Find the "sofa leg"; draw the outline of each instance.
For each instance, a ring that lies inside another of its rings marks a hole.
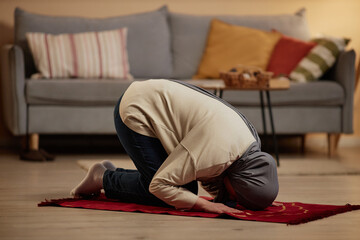
[[[27,139],[25,139],[26,143],[24,149],[21,151],[20,155],[20,159],[27,161],[51,161],[55,159],[55,157],[44,150],[39,148],[39,134],[35,133],[33,133],[26,136]]]
[[[340,138],[341,134],[339,133],[328,133],[327,137],[328,141],[328,155],[330,158],[334,156],[335,156]]]
[[[301,153],[304,154],[305,154],[306,139],[306,134],[304,134],[300,136],[301,138]]]
[[[39,149],[39,134],[35,133],[33,133],[29,135],[29,140],[28,138],[29,144],[29,149],[32,150],[38,151]]]

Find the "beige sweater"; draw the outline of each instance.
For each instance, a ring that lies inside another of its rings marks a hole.
[[[148,80],[132,83],[123,96],[119,110],[122,121],[132,130],[143,135],[158,138],[169,155],[153,177],[149,190],[154,195],[168,204],[180,209],[191,209],[199,197],[180,186],[195,180],[206,182],[218,176],[243,154],[255,139],[242,118],[232,109],[216,99],[212,98],[189,87],[169,80]]]

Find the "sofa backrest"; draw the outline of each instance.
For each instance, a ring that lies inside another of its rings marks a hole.
[[[108,18],[93,18],[50,16],[30,13],[18,8],[15,11],[15,44],[19,45],[24,51],[26,77],[30,77],[36,70],[32,56],[25,36],[26,32],[43,32],[51,34],[70,33],[110,30],[124,27],[128,27],[128,51],[131,74],[136,78],[165,78],[188,79],[195,75],[205,48],[210,23],[213,18],[217,18],[228,23],[265,30],[270,30],[274,29],[286,35],[305,40],[309,39],[310,35],[306,19],[306,13],[303,9],[294,14],[274,15],[250,15],[246,16],[214,15],[200,16],[168,12],[167,6],[165,6],[157,10],[149,12]]]
[[[171,77],[172,69],[172,61],[171,50],[170,33],[167,19],[168,15],[167,7],[163,7],[158,10],[150,12],[136,14],[109,18],[92,18],[72,17],[50,16],[30,13],[18,8],[15,11],[15,44],[19,45],[24,51],[26,77],[30,77],[36,70],[32,56],[27,43],[25,34],[28,32],[42,32],[51,34],[70,33],[75,33],[93,31],[100,31],[116,29],[126,27],[128,28],[127,46],[131,73],[135,78],[166,78]]]
[[[304,40],[309,40],[310,35],[306,19],[306,14],[305,9],[302,9],[293,15],[268,15],[258,16],[254,15],[244,16],[221,16],[215,15],[209,16],[191,15],[175,13],[170,13],[169,19],[172,42],[173,58],[173,73],[172,77],[178,79],[188,79],[195,75],[203,54],[206,44],[209,27],[212,19],[216,18],[228,23],[238,25],[270,31],[274,29],[288,36]]]

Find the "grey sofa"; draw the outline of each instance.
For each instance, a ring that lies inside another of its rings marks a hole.
[[[5,123],[14,135],[25,135],[27,124],[29,133],[44,134],[114,134],[113,117],[113,110],[115,103],[130,83],[111,79],[29,79],[36,71],[25,37],[25,32],[69,33],[106,30],[128,26],[128,49],[130,70],[136,81],[153,78],[162,78],[188,80],[195,74],[205,46],[210,20],[215,17],[230,23],[267,30],[276,29],[286,35],[306,40],[310,38],[304,9],[295,14],[267,16],[200,16],[175,13],[168,11],[167,6],[155,11],[124,16],[100,19],[91,19],[75,17],[58,17],[35,14],[19,9],[15,9],[15,44],[3,46],[1,52],[2,92]],[[341,53],[334,67],[319,81],[305,84],[291,83],[290,90],[271,93],[274,115],[275,129],[278,134],[303,134],[316,132],[329,133],[352,133],[354,78],[355,71],[354,67],[355,55],[354,50]],[[259,106],[259,96],[258,92],[242,91],[225,91],[223,98],[241,110],[254,124],[258,131],[262,132],[261,112]]]

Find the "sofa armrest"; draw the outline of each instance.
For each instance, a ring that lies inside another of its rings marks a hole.
[[[343,106],[342,115],[342,133],[353,133],[353,108],[355,85],[355,51],[353,50],[341,52],[336,63],[334,67],[334,71],[332,73],[332,78],[340,84],[341,84],[344,90],[345,94],[345,101]]]
[[[25,88],[25,79],[24,58],[22,49],[18,46],[14,45],[4,45],[1,50],[1,74],[2,72],[1,81],[1,91],[3,107],[3,114],[5,123],[9,130],[15,135],[24,135],[26,132],[27,112],[26,111]]]

